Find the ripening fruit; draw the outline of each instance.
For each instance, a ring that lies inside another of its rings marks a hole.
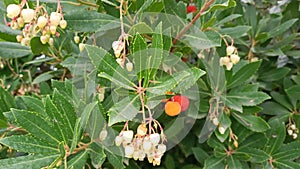
[[[187,13],[192,13],[197,12],[197,7],[194,5],[191,5],[187,6],[186,14]]]
[[[57,12],[51,12],[50,19],[50,24],[56,26],[58,26],[60,23],[61,18],[61,14]]]
[[[35,11],[33,9],[27,8],[29,9],[23,9],[21,12],[21,16],[24,20],[24,23],[28,23],[31,22],[35,15]]]
[[[181,111],[181,107],[179,103],[174,101],[168,101],[165,105],[165,113],[170,116],[174,116],[178,115]]]
[[[182,95],[175,95],[174,97],[173,95],[173,100],[174,102],[178,102],[180,104],[181,108],[181,112],[186,111],[188,109],[189,105],[189,101],[187,97]]]
[[[59,24],[62,29],[65,29],[67,26],[67,21],[65,20],[61,20]]]
[[[46,27],[46,25],[48,21],[46,17],[45,16],[41,16],[38,18],[37,25],[39,28],[43,28],[45,25]]]
[[[137,135],[141,137],[146,135],[148,130],[145,123],[143,123],[139,125],[137,129]]]
[[[21,10],[19,5],[13,4],[9,4],[7,7],[7,11],[6,9],[7,13],[7,17],[11,18],[12,19],[19,15]]]

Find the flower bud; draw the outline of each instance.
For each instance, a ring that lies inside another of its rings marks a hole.
[[[59,25],[61,18],[61,14],[57,12],[52,12],[50,16],[50,25],[57,26]]]
[[[152,148],[152,143],[150,141],[146,141],[144,140],[143,144],[143,148],[145,152],[150,152],[150,151]]]
[[[231,70],[233,66],[233,64],[234,63],[230,62],[225,65],[227,70]]]
[[[41,16],[38,18],[37,25],[40,29],[41,28],[45,27],[48,21],[46,17],[45,16]]]
[[[13,4],[9,4],[7,7],[7,11],[6,9],[7,13],[7,17],[12,19],[18,16],[19,15],[21,10],[19,5]]]
[[[236,140],[235,139],[233,143],[234,147],[238,148],[238,141]]]
[[[160,140],[160,135],[157,133],[152,134],[150,136],[150,140],[154,146],[158,145],[158,144]]]
[[[51,47],[54,43],[54,39],[53,38],[49,38],[49,42],[48,40],[49,45],[51,45]]]
[[[230,59],[227,57],[221,57],[219,62],[220,66],[227,65],[229,62],[230,64]]]
[[[18,35],[16,36],[17,42],[22,42],[20,41],[24,38],[23,37],[22,35]]]
[[[131,72],[133,69],[133,64],[131,62],[127,62],[129,63],[126,63],[126,68],[128,72]]]
[[[250,59],[250,62],[254,62],[258,61],[258,57],[254,57]]]
[[[233,54],[236,49],[234,46],[227,46],[226,51],[227,55],[229,55]]]
[[[85,45],[84,43],[80,43],[79,45],[79,49],[81,53],[84,49]],[[102,96],[104,97],[104,95]],[[101,100],[100,98],[99,100]],[[103,98],[103,99],[104,99],[105,98]]]
[[[115,138],[115,142],[116,146],[120,146],[122,144],[123,140],[123,138],[119,136],[116,136]]]
[[[106,129],[104,129],[100,132],[99,136],[99,140],[102,141],[106,139],[108,133]]]
[[[289,136],[290,134],[290,137],[293,133],[293,130],[288,129],[287,132]]]
[[[20,28],[24,26],[24,19],[22,17],[18,17],[20,18],[17,18],[17,21],[18,25]]]
[[[294,124],[290,125],[290,128],[293,130],[297,129],[296,128],[296,126],[297,125]]]
[[[122,67],[123,63],[123,59],[119,58],[115,60],[117,61],[116,62]]]
[[[213,124],[216,126],[220,125],[219,124],[219,122],[218,118],[214,117],[212,120]]]
[[[56,29],[57,27],[53,25],[50,26],[50,31],[53,36],[56,32]]]
[[[139,150],[139,160],[142,161],[143,161],[146,156],[144,151],[143,150]]]
[[[146,135],[147,131],[147,128],[145,123],[143,123],[139,125],[137,129],[137,135],[141,137]]]
[[[139,158],[139,151],[134,151],[132,156],[133,156],[134,161],[135,160],[138,160]]]
[[[42,44],[46,44],[48,42],[48,38],[45,36],[40,36],[40,40]]]
[[[122,133],[123,141],[123,142],[128,143],[130,143],[131,142],[133,138],[133,134],[134,134],[132,130],[129,130],[125,131],[120,132]]]
[[[292,135],[293,139],[296,139],[297,138],[297,134],[295,133]]]
[[[26,9],[23,9],[21,12],[21,16],[24,20],[24,23],[28,23],[32,21],[35,15],[35,11],[32,9],[28,9],[30,8]]]
[[[233,64],[237,64],[240,60],[240,57],[239,56],[235,54],[231,54],[230,57],[230,59]]]
[[[80,41],[80,40],[79,36],[75,35],[77,36],[74,36],[74,41],[77,45]]]
[[[124,147],[125,153],[125,157],[130,158],[132,158],[134,151],[134,147],[131,145],[127,145]]]
[[[166,145],[162,144],[159,144],[157,149],[158,151],[158,153],[162,154],[166,152]]]
[[[59,24],[62,29],[65,29],[67,26],[67,21],[65,20],[61,20]]]
[[[222,133],[222,136],[225,132],[226,131],[224,127],[220,126],[219,125],[218,129],[221,135]]]

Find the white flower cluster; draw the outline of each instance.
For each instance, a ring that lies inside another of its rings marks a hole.
[[[237,49],[233,46],[227,46],[226,50],[227,56],[223,57],[220,58],[220,66],[224,66],[225,65],[227,70],[231,70],[234,64],[237,64],[240,60],[240,58],[237,53]]]
[[[132,130],[122,131],[115,139],[115,144],[118,146],[122,145],[124,148],[125,153],[125,157],[129,158],[133,158],[134,160],[138,160],[143,161],[147,156],[148,162],[153,164],[153,166],[160,165],[162,156],[166,151],[166,146],[167,145],[163,144],[164,136],[163,134],[155,133],[147,134],[147,129],[145,125],[141,124],[138,129],[136,134],[134,137],[134,133]]]
[[[29,8],[23,9],[22,7],[23,5],[11,4],[7,6],[7,17],[13,20],[9,24],[12,29],[22,29],[22,35],[17,35],[16,39],[23,45],[29,46],[31,38],[36,36],[40,36],[40,40],[42,44],[50,43],[48,44],[53,45],[53,36],[59,36],[59,33],[57,31],[58,26],[64,30],[67,26],[67,22],[63,18],[62,14],[58,12],[52,12],[49,16],[46,10],[41,6],[35,10]]]
[[[298,136],[299,131],[295,124],[289,124],[287,127],[287,131],[288,135],[292,136],[293,139],[296,139]]]

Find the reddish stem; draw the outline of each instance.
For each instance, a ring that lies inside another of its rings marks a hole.
[[[189,24],[188,24],[183,28],[181,32],[178,33],[172,43],[173,45],[174,46],[181,37],[190,29],[190,26],[191,28],[193,24],[202,16],[203,12],[205,12],[209,7],[213,2],[214,4],[214,0],[209,0],[209,1],[204,4],[204,5],[198,13]],[[174,48],[173,46],[171,49],[171,51],[173,51],[173,47]]]

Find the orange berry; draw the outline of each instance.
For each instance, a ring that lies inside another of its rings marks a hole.
[[[178,115],[181,111],[181,107],[179,103],[177,102],[172,101],[168,101],[165,105],[165,113],[170,116],[174,116]]]
[[[173,100],[174,102],[178,102],[180,104],[181,108],[181,112],[186,111],[188,109],[189,105],[189,101],[187,97],[182,95],[176,95],[173,97]]]

